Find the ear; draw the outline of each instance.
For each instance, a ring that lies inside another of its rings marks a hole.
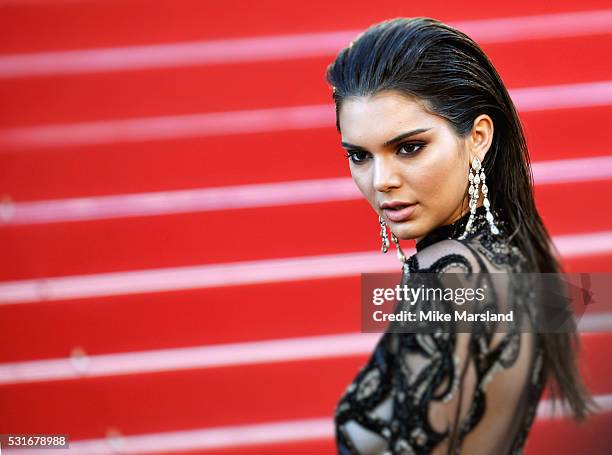
[[[471,156],[476,156],[482,163],[492,143],[494,127],[491,117],[486,114],[480,114],[474,121],[473,127],[469,137],[468,148],[470,151]]]

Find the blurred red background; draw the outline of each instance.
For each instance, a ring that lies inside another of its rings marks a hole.
[[[399,270],[394,253],[381,255],[377,216],[355,190],[335,127],[331,94],[323,71],[341,48],[371,23],[398,16],[431,16],[458,27],[482,45],[503,78],[520,112],[534,166],[537,204],[569,271],[612,272],[612,127],[612,60],[612,10],[609,1],[509,2],[455,2],[245,1],[25,0],[0,3],[0,433],[68,433],[73,453],[144,452],[222,454],[334,454],[332,415],[337,399],[369,354],[378,336],[359,333],[359,273]],[[605,412],[583,427],[547,414],[544,400],[526,448],[528,454],[612,453],[612,334],[585,332],[581,369]],[[611,320],[605,311],[597,321]]]

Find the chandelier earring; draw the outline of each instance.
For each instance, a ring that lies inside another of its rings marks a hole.
[[[488,198],[488,187],[486,183],[486,176],[483,167],[477,157],[474,157],[471,163],[471,167],[468,174],[469,184],[470,185],[468,191],[470,199],[469,200],[470,215],[463,234],[458,239],[465,239],[469,233],[473,233],[473,224],[476,216],[476,212],[479,195],[479,186],[482,184],[480,189],[484,197],[483,204],[486,210],[486,218],[489,224],[490,230],[492,234],[499,234],[499,230],[495,223],[493,215],[490,209],[490,202]]]
[[[401,248],[399,241],[393,232],[391,235],[393,243],[395,244],[397,251],[397,255],[398,259],[401,263],[405,263],[406,262],[406,258]]]
[[[389,245],[389,241],[386,228],[386,224],[384,220],[381,216],[379,216],[379,220],[381,231],[380,229],[380,234],[382,241],[381,250],[384,254],[388,251]]]
[[[389,240],[387,232],[387,226],[383,218],[379,215],[379,221],[381,229],[380,234],[382,241],[381,250],[384,254],[389,250]],[[391,236],[392,241],[395,245],[397,250],[397,256],[401,263],[406,263],[406,258],[401,247],[398,239],[392,231]]]

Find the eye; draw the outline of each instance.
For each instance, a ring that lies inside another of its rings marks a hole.
[[[423,143],[403,143],[398,147],[398,151],[404,149],[408,151],[405,153],[400,153],[403,155],[413,155],[419,152],[426,145]],[[411,147],[415,147],[418,149],[416,150],[415,150]]]
[[[416,154],[426,145],[423,143],[403,143],[398,147],[397,151],[406,150],[404,153],[398,153],[401,155],[407,156],[411,156]],[[351,162],[355,164],[361,164],[367,160],[368,152],[360,150],[349,150],[344,156],[350,159]],[[413,149],[416,148],[417,150]]]
[[[348,151],[344,156],[349,159],[355,164],[361,164],[364,160],[365,162],[365,157],[361,158],[357,158],[362,154],[368,155],[367,154],[367,153],[368,152],[356,150],[358,151]]]

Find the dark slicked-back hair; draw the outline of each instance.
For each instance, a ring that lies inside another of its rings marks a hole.
[[[435,19],[426,17],[391,19],[372,25],[341,51],[327,68],[326,78],[333,90],[333,99],[336,109],[336,128],[340,131],[339,115],[344,101],[353,97],[372,96],[384,91],[394,91],[421,103],[429,112],[446,119],[458,137],[464,138],[471,132],[475,119],[482,114],[489,114],[494,124],[493,141],[482,163],[486,172],[491,206],[500,212],[508,225],[511,241],[526,257],[533,272],[550,273],[564,272],[557,252],[534,203],[533,181],[528,150],[518,113],[500,76],[482,49],[464,33]],[[577,365],[577,356],[581,345],[575,330],[568,333],[542,333],[549,390],[553,401],[559,399],[570,408],[573,418],[581,422],[597,407],[582,380]]]

